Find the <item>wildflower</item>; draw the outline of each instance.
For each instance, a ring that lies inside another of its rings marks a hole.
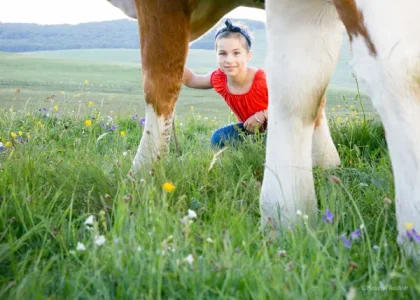
[[[58,109],[58,105],[55,105],[53,108],[54,111],[58,111],[59,107]]]
[[[120,135],[124,137],[125,135],[126,137],[126,132],[124,131],[120,131]]]
[[[18,136],[22,136],[22,131],[19,131],[18,134]]]
[[[341,122],[342,120],[342,118],[341,117],[337,117],[337,122]]]
[[[138,114],[136,114],[132,116],[132,120],[135,121],[138,119]]]
[[[301,216],[302,214],[301,210],[297,210],[296,213],[296,215]]]
[[[392,204],[392,200],[386,197],[385,199],[384,197],[384,203],[385,205],[389,205]]]
[[[337,105],[337,108],[340,108],[341,106],[342,105]]]
[[[141,118],[139,122],[141,126],[144,126],[146,121],[145,117],[144,119],[143,117],[142,120]]]
[[[365,227],[364,223],[363,225],[362,223],[360,226],[360,229],[362,229],[362,231]]]
[[[342,235],[341,238],[341,239],[343,243],[346,248],[351,248],[352,245],[350,240],[349,240],[344,236],[346,235]]]
[[[5,144],[6,149],[7,148],[10,148],[12,145],[13,144],[9,141],[8,140]]]
[[[127,156],[127,151],[125,151],[121,154],[123,154],[123,156]]]
[[[65,92],[64,91],[60,91],[60,94],[64,95]]]
[[[91,101],[89,101],[88,104],[89,107],[93,106],[93,102]]]
[[[324,215],[322,217],[323,222],[332,224],[333,222],[334,214],[328,209],[326,209]]]
[[[192,254],[189,254],[185,259],[184,257],[184,261],[191,265],[193,264],[194,260],[194,258]]]
[[[95,221],[95,217],[92,215],[91,215],[85,220],[84,224],[88,226],[93,226],[93,225]]]
[[[175,189],[175,187],[172,183],[166,182],[162,185],[162,186],[165,191],[170,193],[171,192]]]
[[[4,151],[6,149],[3,144],[4,143],[0,142],[0,152]]]
[[[308,215],[304,214],[306,215],[303,215],[303,219],[306,220],[308,220],[309,216],[308,218]]]
[[[353,109],[354,107],[354,105],[350,105],[350,108]]]
[[[117,125],[112,125],[110,129],[110,131],[115,131],[117,129]]]
[[[193,106],[190,106],[190,109],[191,111],[195,109],[194,108]]]
[[[106,240],[104,236],[102,235],[98,235],[100,236],[95,236],[94,240],[96,245],[100,246],[104,244]]]
[[[139,245],[136,250],[138,251],[136,252],[141,252],[142,250],[142,249]]]
[[[89,82],[90,81],[86,80],[84,82],[85,85],[89,84]]]
[[[279,250],[277,253],[278,256],[281,257],[285,257],[287,254],[288,253],[284,250]]]
[[[17,134],[13,132],[11,132],[11,136],[12,138],[16,138],[17,136]]]
[[[214,243],[214,241],[209,237],[205,240],[210,243]]]
[[[377,251],[378,250],[381,248],[377,245],[374,245],[373,248],[373,250]]]
[[[350,233],[350,238],[351,236],[352,240],[358,240],[361,236],[361,229],[358,229]]]
[[[78,241],[76,250],[81,251],[87,250],[86,249],[86,248],[84,244],[80,242],[79,243]]]
[[[188,209],[188,213],[187,217],[193,219],[191,218],[196,218],[197,216],[196,212],[193,210]]]
[[[420,233],[416,233],[418,232],[414,229],[414,227],[413,223],[409,222],[410,223],[406,223],[405,228],[406,226],[406,234],[408,239],[420,244]]]
[[[83,123],[86,124],[84,125],[88,127],[92,125],[92,121],[91,120],[87,120]]]

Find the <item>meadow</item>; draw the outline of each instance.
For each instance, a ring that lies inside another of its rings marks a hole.
[[[374,115],[369,100],[358,92],[351,74],[339,69],[328,91],[328,112],[332,134],[342,160],[341,167],[331,170],[314,169],[319,214],[302,217],[295,229],[283,228],[278,239],[273,239],[273,232],[260,231],[259,196],[263,172],[265,135],[257,136],[255,141],[248,138],[238,147],[229,147],[219,155],[208,145],[212,130],[235,120],[220,98],[211,91],[182,90],[177,108],[176,126],[179,150],[171,142],[169,155],[154,165],[152,170],[130,175],[129,170],[143,130],[140,120],[143,116],[139,65],[134,60],[134,52],[121,50],[80,51],[61,53],[0,54],[0,115],[0,299],[285,299],[384,299],[415,299],[420,297],[419,269],[396,245],[393,177],[382,125]],[[213,65],[205,66],[199,62],[211,60],[212,52],[192,52],[188,63],[198,72],[208,72]]]

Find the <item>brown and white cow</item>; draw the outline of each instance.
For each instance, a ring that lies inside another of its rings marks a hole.
[[[263,226],[269,220],[288,225],[295,223],[297,210],[314,215],[317,208],[315,196],[312,169],[313,161],[318,161],[321,166],[333,166],[339,162],[321,106],[322,99],[338,59],[344,27],[351,41],[354,56],[352,64],[357,76],[367,83],[372,101],[379,113],[385,127],[395,177],[398,241],[401,245],[406,239],[405,223],[411,222],[420,231],[420,33],[420,0],[265,0],[199,0],[107,0],[138,21],[140,30],[144,90],[147,106],[145,130],[136,156],[133,163],[133,170],[137,170],[158,157],[160,153],[167,150],[174,108],[182,82],[182,77],[189,43],[206,32],[224,15],[238,6],[265,8],[267,15],[268,50],[266,71],[268,76],[269,102],[266,164],[260,201]],[[316,118],[319,108],[323,117],[314,131]]]

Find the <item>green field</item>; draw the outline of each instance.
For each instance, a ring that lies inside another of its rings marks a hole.
[[[112,50],[97,49],[99,50],[77,50],[55,51],[23,53],[16,54],[0,53],[0,102],[2,106],[7,108],[12,106],[16,109],[24,108],[32,110],[55,105],[62,106],[71,111],[78,107],[80,101],[85,104],[90,101],[94,102],[96,108],[106,115],[110,110],[123,115],[135,112],[141,115],[144,113],[144,102],[142,93],[141,80],[140,55],[138,50],[110,49]],[[339,63],[327,93],[329,101],[328,106],[331,114],[342,114],[342,110],[336,106],[354,105],[360,111],[359,100],[355,98],[357,93],[356,84],[348,65],[349,56],[348,45],[344,44]],[[177,107],[177,117],[183,119],[192,105],[204,116],[209,117],[228,115],[229,110],[222,99],[212,90],[205,91],[189,89],[184,87],[181,92]],[[191,49],[186,64],[197,73],[205,73],[214,70],[216,66],[215,51]],[[252,65],[259,67],[264,67],[264,49],[255,49]],[[362,94],[363,102],[367,112],[373,112],[370,101]],[[19,95],[14,95],[15,90],[20,87],[21,91]],[[331,111],[331,107],[335,107],[335,112]],[[89,81],[88,85],[84,84],[85,80]],[[54,95],[53,101],[48,100]]]

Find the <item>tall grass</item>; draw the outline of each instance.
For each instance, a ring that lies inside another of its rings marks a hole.
[[[259,230],[259,194],[263,172],[265,138],[247,139],[238,147],[230,147],[219,156],[213,167],[209,170],[215,151],[208,145],[212,130],[225,124],[219,120],[203,118],[192,109],[185,123],[176,122],[180,154],[175,153],[172,143],[169,156],[154,165],[153,169],[134,175],[127,175],[143,129],[137,117],[111,118],[90,107],[83,106],[79,115],[60,114],[61,107],[38,111],[1,111],[0,134],[3,145],[0,155],[0,298],[7,299],[80,299],[207,299],[211,298],[238,299],[362,298],[418,298],[420,294],[419,271],[415,265],[401,253],[395,242],[396,237],[394,205],[386,202],[394,197],[393,178],[382,126],[377,120],[351,116],[331,120],[331,130],[342,160],[341,167],[328,171],[314,169],[319,215],[304,216],[295,229],[283,228],[279,240]],[[343,235],[348,238],[358,228],[362,228],[360,237],[348,249],[341,239]],[[327,208],[334,214],[333,223],[325,222],[321,218]],[[163,183],[171,183],[176,188],[169,192],[163,188]]]

